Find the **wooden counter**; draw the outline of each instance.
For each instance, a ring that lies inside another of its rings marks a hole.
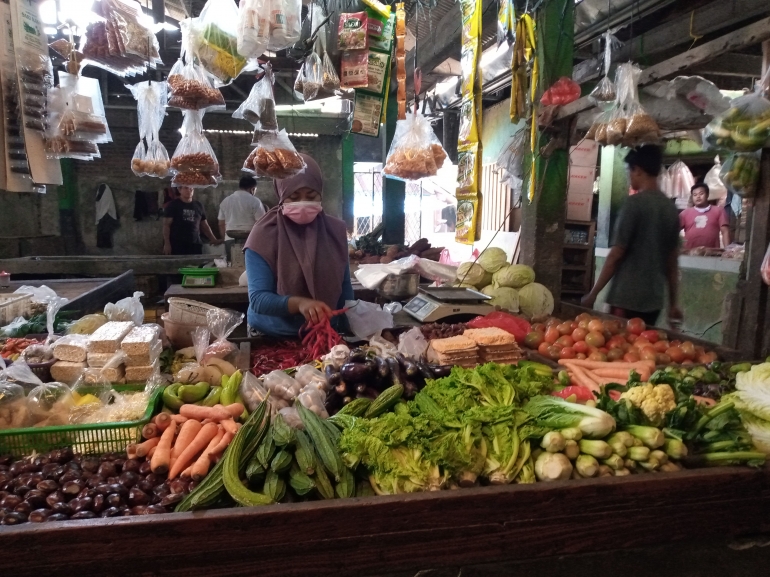
[[[716,572],[692,559],[678,558],[678,552],[697,545],[717,552],[741,537],[752,537],[756,543],[767,543],[770,530],[770,472],[745,468],[721,468],[658,474],[493,487],[396,496],[327,501],[152,516],[0,527],[3,573],[10,576],[143,574],[171,576],[208,575],[279,576],[353,576],[414,575],[420,570],[452,567],[453,571],[424,574],[456,577],[460,567],[575,555],[572,572],[547,574],[595,575],[580,554],[678,545],[653,565],[633,562],[614,568],[623,575],[762,575],[770,558],[770,547],[748,557],[739,570]],[[688,573],[665,570],[678,563],[688,565]],[[469,575],[513,575],[473,569]]]

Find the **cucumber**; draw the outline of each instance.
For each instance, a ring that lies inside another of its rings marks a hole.
[[[364,415],[365,418],[374,418],[386,412],[396,404],[402,396],[405,388],[400,384],[396,384],[384,390],[374,401],[369,407]]]
[[[294,455],[300,470],[308,475],[312,475],[314,473],[317,466],[313,445],[307,436],[303,431],[296,431],[296,447]]]
[[[282,449],[276,453],[270,464],[270,469],[277,473],[283,473],[289,469],[293,461],[291,453],[284,449]]]
[[[293,444],[295,440],[295,430],[286,423],[281,414],[278,414],[273,422],[273,439],[277,447],[285,447]]]
[[[286,490],[286,485],[279,475],[270,469],[266,475],[265,483],[263,489],[266,495],[276,502],[280,501],[285,496]]]
[[[295,463],[291,468],[289,475],[289,483],[292,488],[299,496],[303,496],[316,488],[316,485],[310,477],[302,471],[299,468]]]
[[[345,405],[336,415],[350,415],[354,417],[359,417],[364,414],[373,401],[367,398],[358,398]]]
[[[341,458],[327,428],[316,414],[299,404],[297,406],[299,415],[314,446],[322,464],[334,477],[335,481],[339,481],[344,466]]]
[[[312,479],[315,483],[320,495],[323,499],[334,499],[334,489],[331,484],[330,480],[323,467],[318,467],[315,473],[312,477]]]

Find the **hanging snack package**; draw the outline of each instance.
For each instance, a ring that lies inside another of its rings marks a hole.
[[[53,86],[53,75],[50,58],[46,55],[34,51],[21,49],[16,52],[21,92],[23,119],[25,127],[43,133],[45,129],[45,125],[47,98],[47,93]]]
[[[274,79],[271,65],[267,62],[264,66],[266,72],[261,79],[254,84],[247,98],[233,114],[233,118],[243,119],[254,125],[256,130],[277,131],[278,125],[273,90]]]
[[[322,85],[323,89],[329,92],[333,92],[340,89],[340,80],[333,63],[327,51],[325,52],[322,61],[322,74],[323,72]]]
[[[609,77],[609,72],[612,59],[612,50],[620,47],[620,43],[608,29],[604,35],[605,48],[603,56],[604,64],[604,76],[589,95],[589,98],[597,105],[612,103],[616,98],[616,86]]]
[[[660,138],[660,130],[656,122],[644,109],[639,102],[638,91],[638,81],[642,70],[631,62],[619,65],[616,78],[617,100],[620,115],[625,116],[625,132],[622,142],[624,146],[633,147],[641,144],[657,142]]]
[[[152,140],[148,147],[144,166],[146,175],[159,178],[164,178],[170,175],[170,161],[166,147],[158,140]]]
[[[301,93],[304,101],[307,102],[317,97],[319,91],[322,87],[323,79],[323,68],[321,59],[316,52],[312,52],[305,60],[301,72],[303,76],[301,83]],[[297,90],[297,86],[295,82],[295,90]]]
[[[389,18],[372,9],[367,7],[366,11],[367,17],[367,34],[370,38],[377,39],[382,38],[388,24]]]
[[[457,178],[457,192],[477,193],[479,189],[477,164],[479,164],[479,145],[476,143],[458,147]]]
[[[436,175],[438,170],[442,167],[447,156],[427,119],[421,113],[407,115],[406,120],[398,120],[393,140],[383,170],[383,174],[403,180],[410,181],[418,180],[422,178]]]
[[[455,241],[464,244],[472,244],[477,240],[478,216],[478,195],[474,193],[457,194],[457,203]]]
[[[262,55],[268,47],[270,36],[270,24],[268,11],[270,0],[241,0],[239,4],[237,27],[237,52],[247,59],[255,59]]]
[[[243,166],[244,171],[260,176],[278,179],[287,178],[303,171],[306,167],[304,160],[297,152],[285,131],[284,129],[279,132],[265,132],[250,155],[246,159]]]
[[[719,176],[721,180],[727,188],[731,192],[745,198],[755,198],[758,189],[760,174],[760,168],[761,152],[754,152],[750,153],[737,153],[730,155],[722,166]]]
[[[460,109],[460,118],[458,134],[458,143],[463,144],[473,143],[479,141],[477,119],[475,111],[475,102],[473,96],[463,100]]]
[[[365,12],[347,13],[341,13],[339,18],[338,33],[338,46],[339,50],[362,50],[367,48],[368,20],[368,14]]]
[[[181,58],[173,66],[167,79],[169,91],[168,106],[189,110],[225,109],[225,103],[224,98],[220,91],[212,86],[200,67],[193,63],[192,56],[187,55],[190,60],[185,64]]]
[[[141,177],[146,175],[145,167],[146,167],[145,161],[146,155],[146,148],[143,140],[140,140],[135,149],[133,157],[132,156],[131,167],[132,171],[136,176]]]
[[[237,46],[238,42],[238,6],[231,0],[208,0],[198,18],[192,19],[192,35],[191,40],[194,53],[204,70],[215,79],[217,85],[226,85],[232,82],[247,66],[247,59],[239,53]]]
[[[203,113],[194,111],[183,111],[184,118],[181,130],[183,134],[171,160],[170,167],[174,177],[171,185],[178,186],[203,187],[216,186],[221,179],[219,167],[214,151],[202,132],[202,119]]]
[[[764,91],[770,81],[770,67],[764,76],[756,85],[754,91],[734,99],[730,104],[730,108],[721,115],[713,119],[703,130],[704,147],[708,149],[725,149],[740,152],[753,152],[770,145],[770,100],[764,97]]]
[[[266,7],[268,7],[270,36],[268,46],[269,51],[279,51],[290,47],[300,40],[301,34],[301,24],[302,0],[265,0]]]
[[[342,53],[341,60],[341,73],[340,84],[341,88],[366,88],[368,85],[368,62],[369,58],[367,50],[359,50],[355,51],[346,51]]]

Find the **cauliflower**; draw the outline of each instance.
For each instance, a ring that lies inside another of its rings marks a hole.
[[[663,424],[665,415],[676,407],[676,401],[674,393],[670,386],[666,384],[654,385],[650,383],[646,383],[643,385],[637,386],[630,389],[621,395],[621,398],[627,399],[635,406],[641,409],[644,414],[654,426],[659,426]]]

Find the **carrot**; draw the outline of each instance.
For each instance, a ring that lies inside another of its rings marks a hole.
[[[136,453],[137,457],[145,457],[149,453],[150,449],[158,445],[161,437],[153,437],[140,444],[136,448]]]
[[[127,445],[126,450],[127,455],[129,459],[133,459],[137,457],[136,452],[137,444],[135,443],[131,443]]]
[[[218,427],[216,436],[210,441],[207,447],[192,466],[190,474],[194,480],[199,481],[206,476],[211,465],[211,458],[209,454],[218,445],[225,433],[225,431],[220,427]]]
[[[199,428],[196,435],[181,453],[174,464],[169,473],[169,479],[174,479],[185,469],[191,465],[196,455],[205,449],[212,440],[217,435],[218,427],[215,423],[210,423]]]
[[[157,444],[156,446],[152,447],[147,454],[146,459],[151,461],[152,457],[153,457],[155,452],[157,448]]]
[[[159,444],[156,446],[155,451],[151,460],[151,472],[158,474],[162,474],[168,471],[170,463],[171,446],[176,432],[177,426],[173,420],[161,436]]]
[[[639,361],[634,363],[622,362],[613,362],[595,361],[575,359],[561,359],[557,362],[568,367],[573,366],[578,366],[587,369],[614,368],[618,369],[622,368],[627,369],[633,369],[638,370],[642,368],[648,368],[652,370],[655,366],[653,361]]]
[[[619,378],[628,379],[630,374],[630,370],[628,369],[609,367],[604,368],[597,368],[592,371],[594,374],[600,377]]]
[[[153,423],[149,423],[143,427],[142,432],[142,436],[146,439],[155,438],[153,437],[158,437],[159,433],[157,426]]]
[[[208,453],[209,457],[213,460],[217,459],[219,455],[223,452],[232,440],[234,436],[231,432],[225,432],[219,443],[210,451]]]
[[[201,423],[198,420],[190,419],[182,425],[171,453],[171,459],[173,460],[179,457],[182,453],[198,434],[202,427]],[[170,466],[174,466],[172,462]]]
[[[712,407],[716,405],[716,401],[713,399],[705,397],[693,395],[693,398],[698,404],[703,405],[707,407]]]
[[[180,414],[176,415],[173,415],[170,417],[172,421],[180,425],[184,424],[188,419],[187,417],[183,416]]]
[[[233,419],[228,419],[220,422],[226,432],[232,433],[233,435],[237,433],[238,429],[237,425]]]
[[[233,418],[238,418],[242,414],[245,409],[244,405],[242,403],[236,402],[223,407]],[[220,404],[216,406],[221,406]]]
[[[154,417],[154,422],[157,428],[162,432],[168,427],[171,422],[171,416],[167,413],[160,413]]]
[[[593,380],[586,371],[581,368],[576,366],[577,367],[569,367],[569,370],[572,372],[573,376],[580,386],[587,388],[593,392],[599,392],[600,390],[598,383]]]
[[[190,478],[191,476],[192,465],[188,467],[182,472],[181,477],[183,477]]]
[[[200,421],[207,418],[217,422],[220,421],[231,418],[231,414],[223,407],[207,407],[190,404],[185,404],[180,409],[180,415],[192,419]]]

